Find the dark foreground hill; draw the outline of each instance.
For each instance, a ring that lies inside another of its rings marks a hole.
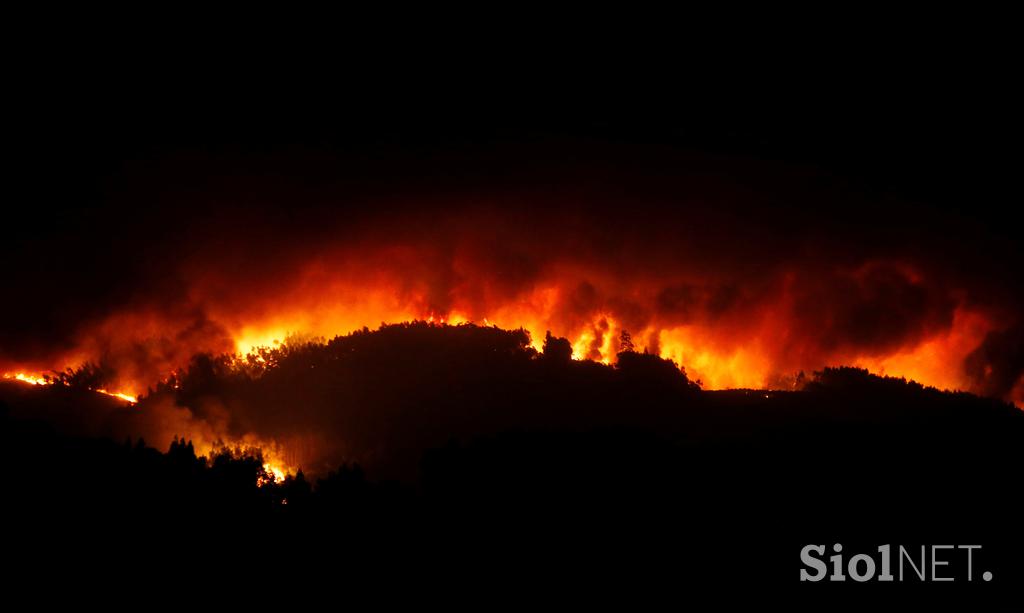
[[[655,598],[678,609],[693,606],[698,595],[725,605],[783,600],[790,608],[886,605],[996,607],[1023,585],[1020,490],[1024,412],[996,401],[939,391],[853,369],[826,369],[797,392],[702,392],[675,367],[653,356],[624,352],[615,367],[569,360],[566,343],[549,338],[542,354],[534,352],[520,333],[471,326],[454,328],[414,324],[271,352],[243,367],[210,356],[200,357],[177,380],[150,395],[188,407],[227,406],[234,429],[315,428],[323,433],[318,447],[345,440],[349,462],[268,484],[259,457],[234,453],[198,459],[188,441],[175,441],[167,451],[99,434],[118,430],[121,412],[107,408],[103,425],[81,429],[93,395],[70,388],[0,387],[6,555],[19,566],[18,581],[85,584],[104,593],[149,586],[189,590],[198,585],[223,589],[275,581],[307,593],[351,589],[368,573],[389,586],[466,597],[483,594],[480,606],[518,596],[537,605],[537,597],[604,601],[616,596],[633,605]],[[951,582],[922,581],[903,561],[904,581],[853,581],[846,567],[850,557],[865,552],[881,565],[879,546],[910,551],[917,568],[925,546],[928,577],[955,577]],[[823,545],[825,563],[841,543],[845,581],[800,582],[801,549],[808,544]],[[974,545],[970,582],[964,549],[939,549],[933,573],[932,545]],[[302,397],[301,407],[286,415],[272,409],[283,399]],[[338,456],[319,448],[318,462]]]

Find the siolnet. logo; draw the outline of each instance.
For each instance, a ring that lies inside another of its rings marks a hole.
[[[975,581],[975,551],[981,549],[981,545],[921,545],[919,551],[899,545],[895,551],[891,544],[882,545],[877,548],[877,561],[873,554],[859,553],[852,556],[844,564],[842,544],[837,543],[832,546],[833,554],[829,558],[830,565],[824,561],[826,546],[811,544],[802,548],[800,558],[804,568],[800,568],[800,581],[818,582],[827,579],[833,582],[841,582],[850,579],[856,582],[864,582],[875,580],[883,582],[900,581],[936,582]],[[981,575],[981,579],[987,582],[993,580],[993,573],[985,570]],[[896,554],[896,574],[892,573]]]

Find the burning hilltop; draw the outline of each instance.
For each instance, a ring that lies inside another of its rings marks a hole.
[[[317,449],[323,444],[292,428],[293,402],[320,403],[298,387],[277,398],[276,418],[249,425],[243,403],[202,401],[202,408],[172,399],[167,390],[204,355],[243,364],[262,347],[282,350],[389,324],[417,321],[527,331],[523,347],[540,352],[546,335],[567,339],[570,355],[581,363],[614,366],[626,340],[635,352],[668,359],[705,390],[738,388],[790,390],[824,367],[841,365],[1024,404],[1024,344],[1017,242],[984,217],[899,201],[816,171],[772,163],[619,148],[589,151],[586,160],[566,162],[552,149],[536,161],[518,151],[494,159],[342,158],[312,154],[238,157],[183,153],[121,167],[102,194],[102,205],[76,218],[18,226],[7,268],[18,272],[9,281],[0,336],[0,375],[34,381],[92,363],[100,376],[85,387],[137,400],[136,413],[157,412],[161,426],[145,426],[156,444],[184,434],[211,448],[218,440],[291,449]],[[281,463],[308,464],[302,456]]]
[[[364,330],[329,340],[293,341],[240,356],[201,354],[152,389],[136,405],[73,411],[79,430],[117,440],[139,437],[161,449],[178,440],[190,440],[201,456],[223,448],[261,448],[267,473],[279,476],[300,468],[311,474],[323,474],[345,464],[360,464],[385,477],[410,478],[422,453],[452,440],[468,440],[508,431],[589,430],[608,428],[637,428],[680,436],[697,436],[713,422],[721,430],[739,405],[721,414],[708,411],[714,400],[701,400],[700,388],[675,363],[636,349],[628,335],[621,336],[613,364],[574,359],[571,341],[547,335],[538,353],[528,332],[472,325],[417,322]],[[761,428],[779,401],[773,393],[761,391],[749,397],[764,405],[760,417],[746,416],[726,429],[742,431]],[[853,381],[855,389],[874,390],[866,372]],[[862,419],[870,420],[874,410],[865,405]],[[52,421],[59,424],[67,419],[58,415]],[[809,375],[801,384],[816,380]]]
[[[515,237],[499,237],[472,231],[486,221],[456,220],[424,237],[394,236],[388,241],[360,241],[348,246],[329,246],[272,265],[275,274],[215,260],[179,263],[182,288],[164,298],[140,298],[80,323],[61,348],[26,361],[5,355],[3,370],[11,376],[41,377],[43,372],[101,364],[106,380],[93,386],[135,398],[185,365],[195,353],[245,354],[289,339],[329,338],[368,327],[419,320],[453,324],[466,323],[530,331],[534,350],[547,331],[570,340],[574,358],[613,363],[624,332],[637,349],[675,361],[706,389],[751,388],[792,389],[797,376],[831,365],[849,365],[934,386],[1021,401],[1024,382],[1013,354],[1020,331],[1017,315],[970,285],[945,276],[931,264],[891,258],[853,260],[818,253],[760,262],[755,254],[744,264],[692,259],[685,241],[668,237],[649,248],[637,237],[622,237],[600,250],[568,240],[545,250],[521,241],[528,229],[518,228]],[[510,225],[500,224],[501,233],[513,232]],[[556,241],[555,236],[537,239],[543,244]]]

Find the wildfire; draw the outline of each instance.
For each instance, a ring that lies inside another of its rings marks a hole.
[[[700,381],[705,389],[755,388],[770,389],[789,389],[799,370],[814,370],[829,365],[848,365],[866,368],[874,373],[906,378],[941,389],[968,390],[970,383],[959,367],[965,358],[983,339],[992,326],[981,314],[958,307],[950,327],[913,345],[883,354],[854,354],[837,351],[801,363],[796,358],[788,368],[779,362],[775,345],[784,343],[789,332],[774,319],[751,323],[753,334],[741,343],[722,336],[719,330],[702,325],[660,326],[656,324],[630,329],[612,312],[600,312],[568,328],[555,320],[546,320],[542,314],[525,310],[516,318],[509,307],[499,317],[489,316],[474,318],[459,312],[382,320],[389,323],[417,320],[436,324],[457,325],[465,323],[514,329],[522,328],[531,333],[531,347],[541,352],[545,332],[569,338],[573,359],[613,364],[619,351],[624,349],[623,334],[628,335],[633,350],[650,352],[673,361],[684,369],[691,379]],[[262,333],[247,329],[235,341],[237,355],[243,356],[261,347],[278,347],[295,339],[306,339],[310,333],[325,339],[359,330],[363,326],[345,325],[334,329],[327,319],[311,330],[300,323],[278,324]]]
[[[5,373],[2,378],[7,379],[21,381],[33,385],[46,385],[52,383],[43,377],[39,377],[20,372],[18,373]]]
[[[7,373],[2,375],[3,379],[18,381],[33,385],[53,385],[55,381],[42,376],[27,374],[23,372]],[[138,398],[136,395],[99,388],[89,390],[91,391],[120,399],[133,404],[138,403]]]
[[[245,449],[258,450],[265,459],[263,466],[266,476],[261,478],[256,485],[263,486],[270,482],[277,482],[284,481],[285,477],[296,472],[289,464],[280,457],[276,442],[260,440],[250,436],[226,443],[219,440],[217,444],[210,443],[202,437],[195,441],[196,448],[199,455],[210,456],[219,447],[227,447],[235,449]],[[3,380],[16,381],[35,386],[48,386],[57,384],[58,380],[24,372],[9,372],[2,375]],[[117,398],[132,404],[138,403],[138,395],[98,388],[89,391]]]
[[[118,392],[109,391],[104,389],[94,389],[95,392],[118,398],[126,401],[130,403],[134,404],[138,402],[138,397],[134,395]]]
[[[250,353],[255,353],[260,347],[275,347],[280,345],[283,339],[286,339],[289,335],[286,330],[265,331],[261,332],[254,332],[250,330],[245,330],[241,334],[235,341],[236,352],[241,355],[246,355]]]
[[[289,471],[281,465],[274,462],[264,462],[263,468],[269,479],[275,482],[280,482],[292,471]],[[262,486],[267,484],[269,480],[264,480],[258,480],[257,485]]]
[[[641,327],[628,327],[623,317],[613,311],[598,311],[588,317],[571,322],[561,321],[550,306],[558,301],[557,290],[537,291],[541,299],[506,305],[486,315],[474,316],[463,310],[408,316],[409,309],[397,310],[394,317],[378,316],[361,318],[344,310],[321,310],[317,318],[279,316],[267,323],[240,326],[234,336],[234,352],[242,357],[262,347],[274,348],[295,342],[313,342],[362,329],[363,323],[375,319],[390,323],[417,320],[443,325],[474,324],[512,329],[523,328],[531,333],[531,345],[540,352],[545,332],[570,339],[573,359],[613,364],[623,345],[624,332],[635,351],[646,351],[673,361],[707,389],[749,388],[782,389],[788,387],[799,370],[815,370],[827,365],[849,365],[862,367],[879,374],[904,377],[942,389],[969,389],[970,383],[960,367],[965,357],[980,344],[992,327],[986,316],[958,307],[949,328],[913,344],[884,353],[860,354],[838,349],[809,356],[779,354],[778,346],[793,342],[793,334],[785,320],[770,313],[762,315],[763,320],[743,321],[746,338],[723,335],[719,328],[698,323],[679,326],[649,322]],[[34,385],[52,384],[54,380],[24,371],[6,373],[2,377]],[[91,390],[135,404],[139,395],[122,389],[96,388]],[[139,380],[132,386],[144,387],[157,382]]]
[[[439,271],[423,260],[432,250],[393,247],[363,251],[356,257],[329,254],[297,268],[267,295],[247,293],[248,300],[240,304],[231,299],[208,305],[207,317],[223,327],[231,351],[244,356],[259,347],[278,347],[296,339],[327,339],[384,323],[420,321],[452,325],[464,323],[530,331],[532,348],[541,351],[546,331],[569,340],[574,358],[614,364],[626,332],[633,348],[673,360],[706,389],[749,388],[790,389],[800,371],[809,374],[826,366],[851,365],[945,389],[972,390],[972,381],[963,371],[964,360],[992,333],[1007,325],[992,314],[972,309],[960,295],[953,293],[908,264],[872,261],[855,267],[825,271],[783,270],[748,287],[726,280],[653,269],[620,276],[610,269],[592,267],[570,257],[546,263],[523,279],[506,282],[482,252],[456,253]],[[218,293],[215,277],[197,276],[194,291],[197,296]],[[905,295],[920,302],[922,314],[909,312],[907,302],[889,297]],[[870,332],[876,321],[884,329]],[[133,382],[142,388],[153,382]],[[929,308],[943,309],[931,316]]]
[[[511,305],[476,320],[465,312],[435,313],[409,318],[441,325],[472,324],[531,330],[531,345],[539,351],[543,346],[543,330],[569,339],[573,359],[613,364],[621,350],[646,351],[674,361],[706,389],[746,388],[759,389],[791,389],[796,381],[796,372],[780,377],[776,345],[783,342],[789,331],[771,316],[747,326],[753,332],[742,343],[724,338],[711,327],[699,325],[666,326],[653,322],[628,330],[622,316],[609,309],[569,324],[549,318],[547,303],[537,310],[533,304],[522,305],[519,317]],[[824,354],[821,366],[846,364],[863,367],[875,373],[912,379],[920,383],[946,389],[967,389],[969,381],[958,366],[970,352],[982,342],[992,325],[982,314],[958,307],[948,328],[898,350],[874,355]],[[186,436],[195,443],[196,454],[210,457],[225,446],[242,450],[260,450],[263,473],[256,485],[278,483],[296,472],[296,464],[304,459],[294,451],[303,445],[252,433],[239,437],[225,437],[225,429],[215,422],[193,421],[188,409],[174,408],[185,420],[163,422],[157,437],[145,439],[159,447],[172,436]],[[296,341],[319,342],[318,338],[362,329],[345,316],[327,317],[311,326],[308,321],[278,319],[268,324],[243,327],[234,341],[239,357],[258,347],[280,347]],[[3,379],[36,386],[61,384],[61,380],[19,370],[3,374]],[[95,387],[90,391],[114,397],[134,405],[140,400],[136,394]],[[338,321],[345,321],[340,329],[331,327]],[[1019,393],[1013,399],[1020,404]]]
[[[773,390],[794,389],[801,377],[827,366],[849,365],[943,389],[977,391],[963,364],[993,333],[1006,329],[1011,322],[912,270],[878,264],[850,271],[784,271],[749,284],[674,272],[644,271],[624,275],[581,264],[541,264],[526,277],[504,280],[482,257],[454,255],[442,275],[422,260],[422,251],[383,250],[381,255],[370,249],[354,261],[328,259],[296,268],[292,276],[274,279],[273,287],[239,285],[237,293],[217,275],[193,275],[189,295],[198,297],[200,315],[168,313],[158,308],[119,311],[84,327],[72,352],[53,356],[52,364],[104,363],[119,377],[91,390],[135,405],[138,393],[164,380],[177,387],[174,376],[197,353],[248,355],[261,347],[275,348],[323,340],[388,323],[424,321],[439,325],[471,324],[529,331],[531,347],[541,352],[546,333],[569,340],[573,358],[613,365],[620,351],[630,349],[671,359],[706,390],[738,388]],[[158,447],[183,434],[196,442],[196,453],[210,454],[220,445],[261,450],[266,481],[281,481],[300,464],[315,469],[301,450],[304,444],[270,431],[231,436],[219,406],[201,417],[194,408],[168,404],[145,439]],[[34,385],[51,385],[61,381],[34,374],[39,364],[9,363],[3,378]],[[1009,399],[1024,407],[1024,379],[1017,380]]]

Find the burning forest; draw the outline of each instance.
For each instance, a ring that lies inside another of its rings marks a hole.
[[[380,326],[416,322],[524,331],[525,346],[540,353],[546,335],[567,339],[573,359],[614,366],[625,341],[632,350],[670,360],[702,389],[795,390],[822,368],[847,365],[945,390],[963,391],[1022,404],[1024,387],[1019,348],[1022,325],[1012,292],[983,275],[964,274],[961,254],[940,252],[950,235],[922,234],[917,242],[890,244],[873,229],[871,248],[849,243],[868,232],[843,218],[816,218],[812,211],[764,214],[761,200],[799,197],[811,203],[835,198],[852,207],[851,197],[828,186],[805,194],[803,185],[822,179],[797,173],[798,193],[761,169],[740,167],[765,191],[739,192],[713,175],[714,163],[684,158],[656,163],[676,163],[680,177],[656,188],[627,167],[613,196],[580,188],[557,197],[549,194],[431,196],[422,206],[365,204],[366,213],[349,207],[342,222],[328,219],[330,205],[301,203],[297,215],[276,228],[270,218],[282,190],[302,188],[287,181],[272,194],[235,193],[235,184],[203,186],[218,198],[252,197],[256,204],[203,217],[196,204],[188,207],[201,223],[183,228],[187,250],[171,226],[124,250],[140,283],[111,292],[87,286],[73,302],[95,300],[104,307],[71,314],[65,306],[44,305],[33,316],[47,319],[46,342],[32,336],[32,320],[5,331],[4,378],[23,383],[75,385],[119,398],[154,416],[139,434],[163,449],[176,437],[193,439],[207,452],[216,443],[261,446],[298,468],[309,443],[296,443],[319,429],[310,421],[306,433],[291,431],[287,421],[246,429],[233,413],[244,407],[204,408],[182,400],[167,404],[156,391],[171,387],[199,360],[258,367],[279,353]],[[55,292],[61,279],[38,272],[19,279]],[[131,193],[130,197],[156,197],[159,212],[168,199],[213,198],[209,195]],[[306,392],[298,387],[280,399],[280,413],[291,411]],[[29,317],[31,297],[11,317]],[[932,219],[926,225],[947,227],[957,219]],[[732,199],[731,207],[709,203]],[[325,423],[341,417],[325,413]]]
[[[109,101],[99,94],[15,129],[0,234],[0,447],[16,474],[7,489],[24,525],[59,544],[84,538],[83,552],[164,536],[196,548],[237,536],[226,550],[268,545],[282,554],[252,571],[263,576],[296,545],[363,543],[372,551],[445,549],[449,535],[484,560],[531,544],[572,543],[584,566],[606,544],[630,561],[637,541],[703,548],[677,575],[707,577],[710,568],[737,568],[714,548],[717,534],[776,569],[775,552],[827,540],[871,551],[898,528],[927,543],[957,538],[989,546],[1020,521],[1013,494],[1024,422],[1024,301],[1020,225],[1007,210],[1019,189],[1016,163],[1000,144],[999,108],[987,104],[959,125],[960,107],[933,112],[938,95],[900,109],[858,102],[833,112],[822,102],[773,107],[763,94],[739,96],[713,112],[626,88],[618,102],[607,88],[559,108],[549,87],[537,100],[514,88],[480,89],[442,102],[443,83],[430,81],[375,101],[355,85],[337,105],[283,87],[234,98],[163,85]],[[1014,550],[1002,549],[989,558],[995,578],[1014,572]],[[940,504],[935,497],[955,489],[963,498]]]

